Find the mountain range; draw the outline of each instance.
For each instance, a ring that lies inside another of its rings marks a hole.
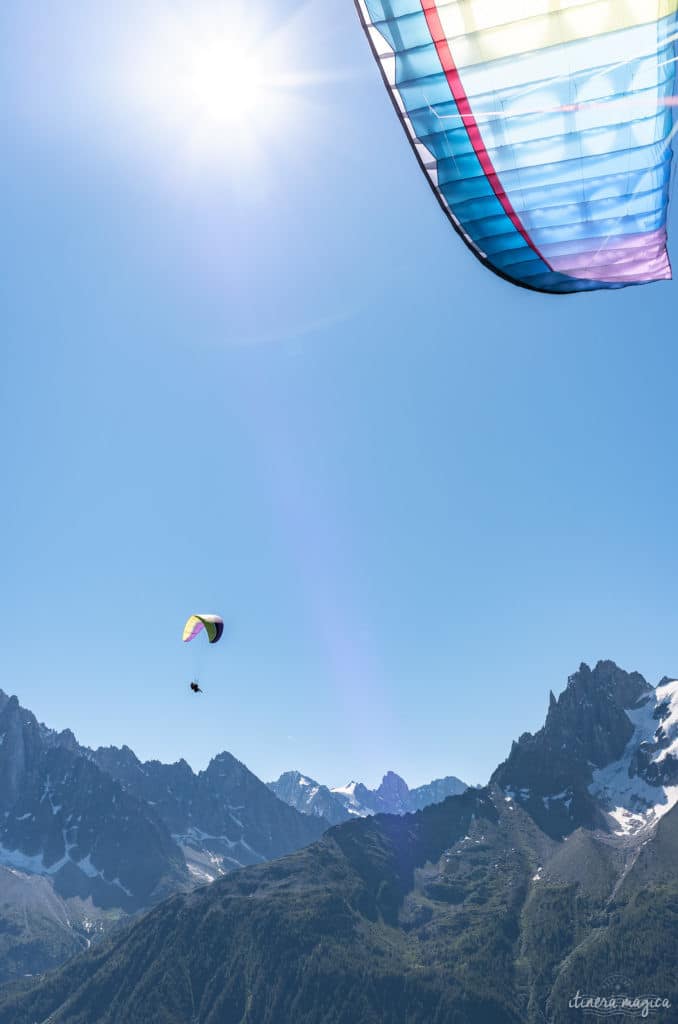
[[[431,804],[441,802],[451,795],[457,795],[465,791],[467,785],[455,776],[449,776],[410,790],[404,780],[394,772],[390,771],[385,774],[379,787],[373,791],[361,783],[351,782],[344,787],[330,788],[297,771],[291,771],[282,774],[277,781],[268,783],[269,788],[282,800],[302,813],[324,818],[331,826],[356,817],[364,817],[379,813],[402,814],[413,812]]]
[[[316,840],[326,828],[324,821],[302,815],[282,802],[254,775],[228,752],[216,756],[204,771],[195,774],[184,760],[170,766],[155,762],[141,763],[128,747],[90,749],[80,746],[70,731],[56,732],[43,725],[13,697],[0,691],[0,980],[39,972],[58,964],[132,915],[172,894],[219,877],[233,868],[281,856]]]
[[[0,1024],[143,1024],[284,1024],[560,1024],[584,1017],[572,1001],[583,996],[658,999],[647,1016],[662,1021],[676,1020],[678,919],[678,683],[665,679],[656,687],[607,661],[592,669],[583,664],[557,700],[552,695],[545,724],[536,734],[523,733],[484,788],[472,788],[416,813],[358,817],[329,829],[318,841],[279,860],[233,871],[213,884],[175,895],[138,920],[29,988],[6,989],[0,1005]]]
[[[34,714],[0,690],[0,981],[40,973],[59,964],[135,915],[173,894],[219,878],[231,870],[278,858],[318,839],[332,821],[325,816],[298,812],[227,751],[215,756],[204,771],[195,773],[184,760],[168,765],[157,761],[141,762],[128,746],[90,749],[79,744],[70,729],[57,732],[38,722]],[[384,801],[389,790],[388,783],[371,799]]]

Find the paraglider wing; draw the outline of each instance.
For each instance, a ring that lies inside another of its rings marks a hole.
[[[534,290],[555,293],[620,287],[671,278],[666,229],[672,150],[678,0],[378,0],[354,0],[399,117],[442,208],[468,246],[487,267],[513,283]]]
[[[204,630],[208,637],[209,643],[213,644],[219,641],[223,633],[224,627],[223,619],[220,616],[212,614],[194,615],[190,616],[185,625],[182,638],[184,642],[190,642]]]

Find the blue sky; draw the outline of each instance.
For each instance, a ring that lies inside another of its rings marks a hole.
[[[349,0],[248,4],[258,30],[277,12],[268,38],[282,83],[274,109],[262,111],[249,90],[247,116],[197,125],[177,92],[164,85],[176,40],[157,50],[172,13],[199,44],[210,21],[232,5],[121,1],[104,13],[81,0],[49,5],[6,0],[0,13],[0,114],[8,137],[0,167],[2,349],[0,411],[4,439],[0,684],[54,728],[70,726],[87,745],[128,743],[142,758],[187,759],[196,769],[227,748],[266,780],[294,767],[334,785],[355,777],[374,784],[386,769],[398,770],[413,785],[450,772],[482,783],[519,734],[542,724],[550,687],[558,692],[581,661],[609,657],[656,680],[678,670],[675,284],[559,299],[532,295],[499,281],[474,261],[442,216],[406,145]],[[188,613],[213,610],[225,615],[228,636],[217,649],[183,648],[179,633]],[[186,683],[196,669],[207,693],[195,700]],[[154,60],[153,89],[142,76]]]

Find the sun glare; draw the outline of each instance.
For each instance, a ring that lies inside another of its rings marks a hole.
[[[193,13],[181,18],[163,18],[159,24],[150,25],[145,39],[129,60],[126,74],[128,98],[142,116],[145,139],[161,136],[170,144],[177,159],[195,162],[242,162],[261,154],[266,145],[289,130],[294,120],[294,107],[300,103],[300,80],[295,74],[293,49],[289,44],[290,33],[280,31],[267,33],[259,26],[256,31],[246,17],[233,15],[205,18]]]
[[[176,83],[177,100],[186,102],[187,112],[216,126],[246,125],[254,117],[263,110],[267,101],[267,92],[275,92],[275,82],[267,82],[265,68],[255,52],[239,52],[234,44],[227,41],[222,45],[211,46],[202,53],[195,53]]]

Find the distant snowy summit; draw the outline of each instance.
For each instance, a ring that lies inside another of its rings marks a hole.
[[[268,782],[268,787],[280,800],[304,814],[324,819],[330,825],[338,824],[347,820],[350,816],[343,803],[332,790],[297,771],[290,771],[282,774],[276,782]]]
[[[277,781],[268,783],[270,789],[281,799],[302,813],[324,818],[331,825],[338,824],[354,817],[364,817],[380,813],[401,815],[419,810],[431,804],[441,802],[450,796],[461,795],[469,786],[455,776],[449,776],[410,790],[404,779],[391,770],[385,774],[379,787],[373,791],[360,782],[352,781],[342,787],[328,787],[297,771],[291,771],[282,774]]]

